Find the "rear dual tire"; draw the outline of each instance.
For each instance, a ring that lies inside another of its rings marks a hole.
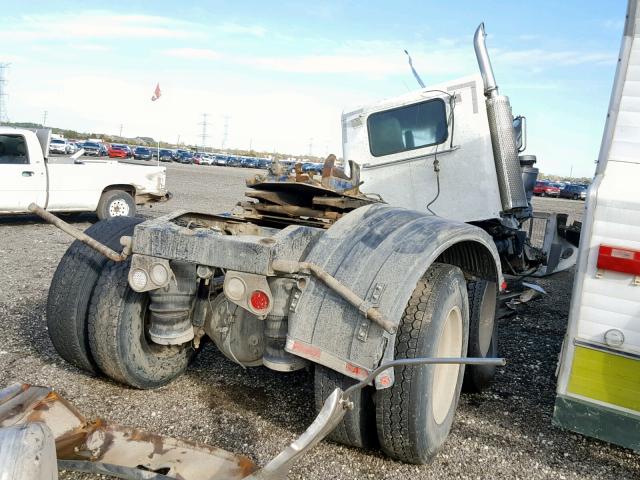
[[[498,340],[497,335],[497,324],[495,320],[497,304],[497,286],[495,282],[489,282],[485,280],[475,280],[467,283],[467,287],[469,302],[470,321],[469,326],[469,341],[467,353],[467,357],[488,358],[493,358],[497,357]],[[487,388],[495,375],[496,367],[492,366],[468,365],[465,370],[463,385],[463,391],[473,393],[479,393]]]
[[[70,246],[60,261],[52,280],[47,301],[47,322],[48,332],[55,349],[61,357],[78,368],[94,374],[100,372],[90,352],[87,323],[89,307],[94,290],[102,271],[109,262],[107,258],[76,239]],[[119,217],[114,219],[98,222],[84,232],[114,250],[121,250],[120,237],[133,235],[134,227],[144,220],[139,218]]]
[[[160,345],[153,342],[148,335],[149,296],[145,293],[139,293],[132,290],[128,283],[129,261],[108,265],[103,271],[95,288],[90,307],[88,318],[88,335],[91,352],[100,370],[114,380],[132,387],[142,389],[152,389],[166,385],[182,374],[186,370],[194,350],[190,342],[180,345]]]
[[[355,393],[351,398],[354,407],[347,412],[337,427],[329,434],[328,438],[335,442],[352,447],[361,448],[370,448],[377,445],[377,436],[375,426],[375,409],[373,401],[373,395],[375,391],[372,387],[367,387]],[[316,412],[320,411],[326,398],[337,388],[344,390],[357,383],[358,381],[321,365],[316,364],[314,374],[314,388]]]
[[[443,445],[451,429],[461,390],[465,365],[444,364],[395,368],[395,382],[392,387],[376,392],[376,421],[379,441],[383,450],[388,456],[406,463],[423,464],[429,462]],[[395,346],[395,359],[426,357],[464,357],[467,350],[469,322],[467,293],[464,276],[459,268],[444,264],[433,264],[418,283],[409,301],[399,325]]]
[[[358,447],[375,445],[376,440],[388,456],[407,463],[423,464],[430,461],[446,440],[453,422],[464,375],[464,365],[451,364],[395,368],[395,382],[392,387],[377,391],[366,388],[352,398],[354,407],[329,437],[335,441],[349,446]],[[395,359],[425,357],[463,357],[467,350],[469,322],[467,291],[464,276],[459,268],[443,264],[433,264],[418,283],[406,307],[398,328],[395,346]],[[356,381],[321,366],[316,366],[315,382],[317,410],[322,406],[322,401],[336,388],[345,389]],[[367,400],[373,393],[373,405]]]
[[[189,343],[179,347],[155,345],[145,335],[145,325],[148,295],[133,292],[128,285],[127,277],[129,262],[115,263],[79,241],[74,241],[62,258],[52,280],[47,303],[47,320],[48,332],[55,349],[64,360],[85,371],[94,374],[104,373],[113,379],[130,386],[143,389],[159,387],[168,383],[184,372],[194,351]],[[114,250],[120,250],[120,237],[132,235],[136,225],[142,222],[141,218],[119,217],[97,223],[84,232]]]

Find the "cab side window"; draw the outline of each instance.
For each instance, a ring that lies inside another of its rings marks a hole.
[[[27,154],[26,142],[23,136],[19,135],[0,135],[0,164],[28,164],[29,160]]]
[[[440,98],[371,114],[367,121],[370,149],[373,156],[377,157],[416,149],[439,144],[445,142],[448,136],[448,128],[445,102]]]

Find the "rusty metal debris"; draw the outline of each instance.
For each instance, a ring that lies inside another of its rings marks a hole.
[[[252,190],[244,194],[254,201],[243,201],[238,204],[244,211],[241,217],[263,224],[272,225],[296,223],[324,228],[328,228],[342,216],[350,211],[368,204],[381,202],[381,198],[364,195],[359,189],[361,183],[359,165],[349,161],[350,176],[346,175],[343,169],[336,167],[336,155],[329,155],[323,164],[322,169],[303,172],[301,164],[296,164],[292,171],[288,171],[282,163],[275,160],[266,175],[258,175],[247,180],[247,184]]]
[[[55,440],[56,454],[61,466],[83,471],[107,473],[124,478],[146,478],[136,473],[142,472],[162,474],[166,478],[190,480],[229,480],[246,478],[256,470],[256,466],[250,459],[210,446],[149,433],[139,429],[117,425],[100,419],[88,420],[74,407],[50,388],[19,384],[15,384],[0,391],[0,428],[39,422],[45,424],[51,431]]]

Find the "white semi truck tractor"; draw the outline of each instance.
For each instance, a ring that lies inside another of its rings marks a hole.
[[[349,408],[330,435],[336,441],[361,448],[377,442],[392,459],[419,464],[428,462],[444,444],[453,422],[462,387],[478,391],[486,386],[495,372],[492,361],[465,366],[464,357],[490,360],[497,356],[496,299],[507,278],[551,273],[575,263],[579,231],[559,215],[534,215],[530,202],[536,176],[535,157],[523,154],[524,120],[512,114],[508,98],[499,92],[485,45],[484,26],[480,24],[473,40],[481,74],[431,87],[344,114],[342,119],[345,168],[338,168],[331,154],[320,171],[289,171],[275,160],[267,173],[248,180],[247,198],[236,213],[208,214],[179,211],[151,220],[123,218],[97,223],[85,232],[91,240],[57,222],[80,239],[72,244],[60,262],[50,288],[47,311],[48,331],[57,350],[64,359],[89,372],[102,373],[130,387],[146,389],[166,385],[186,370],[203,337],[208,336],[228,359],[246,367],[263,366],[283,373],[314,366],[317,409],[338,388],[344,390],[367,378],[368,387],[350,391]],[[462,359],[438,364],[415,366],[401,363],[419,357]],[[375,369],[396,360],[394,368]]]

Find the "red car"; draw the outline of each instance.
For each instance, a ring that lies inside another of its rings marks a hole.
[[[559,197],[560,193],[560,189],[559,187],[547,182],[538,181],[535,185],[533,191],[534,195],[546,196],[553,197]]]
[[[108,156],[111,158],[127,158],[130,156],[128,147],[121,145],[111,145],[108,150]]]

